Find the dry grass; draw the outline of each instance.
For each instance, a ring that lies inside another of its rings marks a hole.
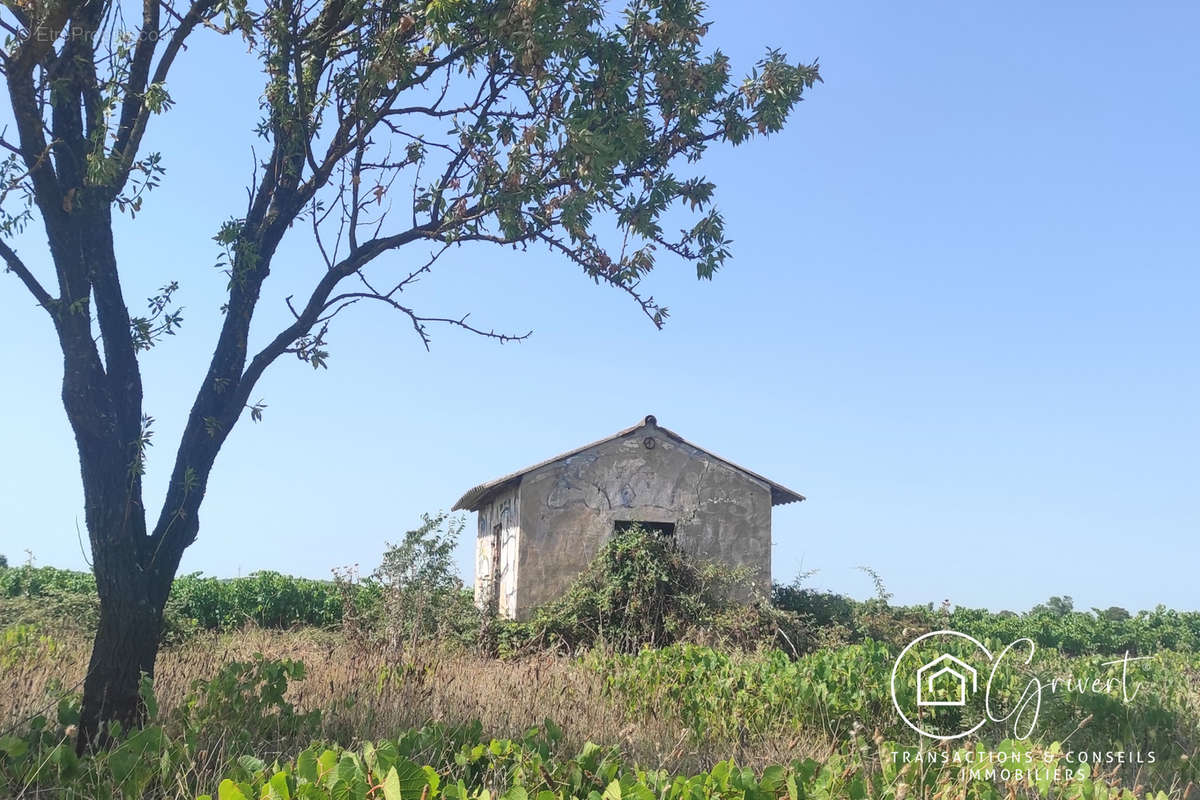
[[[745,742],[698,743],[670,709],[634,720],[604,695],[603,676],[568,658],[547,654],[508,661],[434,648],[420,650],[403,671],[385,653],[356,646],[338,633],[310,629],[283,631],[249,628],[230,634],[203,634],[160,652],[155,678],[156,694],[162,712],[168,714],[182,702],[195,681],[212,678],[227,662],[250,660],[254,654],[304,661],[306,678],[292,683],[287,697],[300,712],[321,711],[320,728],[306,732],[304,741],[282,738],[255,746],[259,757],[285,756],[315,740],[335,741],[344,745],[386,737],[433,722],[457,724],[478,720],[489,737],[517,737],[548,718],[563,728],[562,750],[573,753],[586,741],[617,747],[637,764],[680,772],[697,772],[730,757],[752,767],[810,756],[821,760],[834,750],[831,742],[820,734]],[[19,726],[37,712],[53,715],[59,696],[79,689],[85,672],[90,643],[76,632],[21,646],[18,659],[0,674],[0,733]]]
[[[249,661],[258,653],[269,659],[296,659],[306,664],[306,677],[291,684],[287,697],[299,712],[321,711],[319,722],[299,733],[258,728],[252,741],[230,746],[224,731],[174,774],[172,796],[193,798],[198,790],[212,791],[236,756],[247,751],[267,761],[289,758],[316,739],[351,747],[432,723],[459,724],[479,720],[486,736],[513,739],[550,718],[564,731],[558,754],[574,754],[587,741],[619,748],[629,763],[693,775],[728,757],[753,768],[811,757],[824,762],[836,749],[830,737],[820,731],[796,736],[795,721],[779,720],[779,734],[746,741],[698,741],[669,707],[636,719],[604,693],[604,675],[575,660],[549,654],[502,661],[444,648],[420,648],[402,664],[381,650],[360,646],[340,633],[310,629],[283,631],[248,628],[229,634],[202,634],[161,651],[156,676],[156,693],[163,716],[180,707],[195,682],[210,679],[231,661]],[[57,636],[0,642],[0,735],[24,727],[33,713],[53,715],[58,699],[81,685],[91,644],[80,632],[65,631]],[[1165,788],[1170,798],[1188,798],[1190,787],[1178,780]],[[429,763],[447,763],[446,753],[428,753]],[[1014,796],[1033,797],[1031,790]]]

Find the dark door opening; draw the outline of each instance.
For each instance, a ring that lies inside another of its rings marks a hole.
[[[626,532],[635,526],[640,527],[645,530],[654,532],[666,537],[673,538],[675,534],[675,523],[669,522],[654,522],[618,520],[614,522],[614,533],[621,533]]]

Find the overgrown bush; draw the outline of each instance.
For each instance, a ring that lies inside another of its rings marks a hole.
[[[474,605],[472,591],[465,586],[454,564],[454,551],[465,524],[463,519],[440,513],[435,515],[422,514],[422,525],[405,533],[399,542],[387,545],[380,565],[369,576],[361,577],[357,565],[335,570],[334,586],[341,599],[341,627],[344,635],[356,648],[385,653],[390,660],[402,661],[405,653],[422,644],[477,647],[482,613]]]
[[[466,522],[462,518],[440,513],[436,515],[422,514],[422,525],[405,533],[399,542],[389,545],[379,566],[372,576],[379,586],[380,598],[378,609],[384,635],[391,650],[401,652],[406,642],[412,644],[421,639],[439,635],[457,640],[474,633],[479,626],[479,613],[474,607],[472,593],[465,587],[454,562],[454,552]]]
[[[220,747],[245,751],[266,742],[277,742],[301,735],[317,726],[320,719],[319,710],[301,714],[285,696],[289,683],[305,677],[305,667],[301,661],[289,659],[273,660],[256,653],[248,661],[230,661],[211,679],[195,681],[185,702],[176,710],[172,720],[176,728],[186,734],[192,745],[201,749]]]
[[[572,652],[598,643],[621,652],[633,652],[645,646],[657,647],[688,639],[752,647],[773,639],[781,626],[791,627],[794,638],[801,627],[794,615],[778,612],[760,600],[739,602],[748,575],[745,570],[694,561],[679,549],[671,538],[658,532],[635,525],[609,539],[563,597],[538,609],[530,623],[509,623],[502,632],[507,650],[519,650],[543,646]]]

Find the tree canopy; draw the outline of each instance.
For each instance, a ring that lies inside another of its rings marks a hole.
[[[197,536],[200,507],[217,453],[240,417],[263,414],[251,394],[267,367],[286,355],[320,369],[328,361],[330,325],[360,303],[385,304],[428,345],[431,326],[444,323],[504,341],[524,336],[478,326],[466,316],[428,314],[408,304],[404,292],[451,247],[466,243],[547,248],[578,267],[588,278],[626,293],[658,327],[669,313],[641,284],[663,254],[691,263],[700,278],[711,278],[731,254],[712,184],[695,167],[709,145],[780,131],[804,91],[820,79],[817,63],[794,63],[771,49],[740,82],[723,54],[706,48],[705,4],[694,0],[630,0],[622,10],[596,0],[217,0],[118,2],[114,0],[3,0],[0,23],[7,35],[0,58],[13,120],[0,137],[0,258],[49,316],[64,356],[63,401],[80,453],[88,529],[103,612],[85,693],[83,733],[91,737],[102,718],[133,719],[138,671],[152,673],[163,604],[184,550]],[[113,213],[136,215],[165,174],[166,156],[142,147],[156,117],[172,109],[171,72],[179,59],[203,57],[205,36],[240,36],[262,66],[261,117],[241,122],[256,156],[244,208],[232,210],[215,235],[228,281],[220,329],[179,441],[164,503],[154,516],[143,506],[141,485],[152,419],[144,412],[140,355],[180,328],[176,277],[166,272],[146,314],[131,313],[114,244]],[[325,267],[303,295],[271,298],[290,309],[289,321],[252,351],[250,330],[283,239],[312,236],[311,256]],[[36,221],[45,231],[53,274],[41,274],[13,244],[15,234]],[[147,632],[128,648],[131,625]]]

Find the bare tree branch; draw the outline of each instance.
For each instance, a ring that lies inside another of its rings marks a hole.
[[[6,271],[15,273],[41,306],[53,317],[55,301],[15,252],[6,242],[0,239],[0,254],[6,265]]]
[[[431,340],[425,327],[427,323],[440,323],[458,327],[486,338],[496,339],[502,343],[525,340],[533,334],[531,330],[521,334],[507,334],[498,332],[494,329],[484,330],[467,323],[469,314],[456,318],[421,316],[412,309],[399,303],[388,294],[368,292],[346,292],[333,297],[325,303],[323,310],[336,307],[333,313],[317,320],[325,323],[342,310],[358,300],[370,300],[382,302],[409,317],[426,350],[430,350]]]
[[[145,0],[144,20],[138,47],[135,53],[135,65],[139,66],[139,71],[135,76],[131,67],[131,77],[122,106],[121,118],[112,151],[120,160],[120,173],[111,190],[114,196],[120,192],[128,179],[133,166],[152,111],[145,102],[144,93],[149,84],[165,84],[174,61],[197,26],[207,21],[209,13],[218,5],[219,0],[195,0],[170,37],[148,84],[146,76],[158,39],[158,9],[162,0]],[[155,35],[146,35],[152,25]]]

